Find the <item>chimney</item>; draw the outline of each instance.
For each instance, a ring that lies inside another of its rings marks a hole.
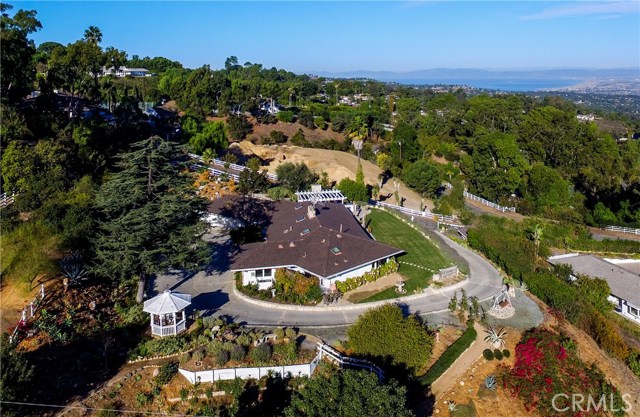
[[[315,218],[316,217],[316,213],[315,206],[312,204],[311,203],[308,207],[308,209],[307,214],[309,219]]]

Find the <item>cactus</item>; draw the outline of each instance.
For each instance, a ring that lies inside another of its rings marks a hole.
[[[497,388],[497,383],[495,377],[492,375],[488,375],[484,380],[484,384],[486,388],[495,391]]]

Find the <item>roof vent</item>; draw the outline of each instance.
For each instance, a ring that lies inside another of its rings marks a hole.
[[[292,241],[289,245],[289,247],[295,247],[295,243],[293,242]]]
[[[341,234],[337,234],[336,237],[340,239],[342,236]]]
[[[344,262],[346,263],[349,261],[345,258],[344,257]]]
[[[284,234],[288,233],[289,229],[284,229],[284,233],[283,231]]]
[[[325,241],[327,240],[323,238],[321,241],[323,243],[327,242]]]
[[[278,246],[279,249],[282,249],[283,247],[282,243],[281,245],[280,243]]]
[[[305,256],[305,259],[307,255],[306,250],[303,255],[304,258]]]

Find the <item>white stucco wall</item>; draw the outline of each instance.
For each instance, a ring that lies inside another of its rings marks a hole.
[[[637,323],[640,323],[640,316],[637,316],[629,312],[629,306],[638,310],[640,315],[640,307],[633,304],[629,303],[625,300],[618,297],[614,295],[610,295],[607,300],[611,301],[615,306],[615,312],[628,319]]]
[[[271,269],[271,277],[261,277],[259,281],[255,274],[255,270],[247,271],[242,271],[242,280],[244,286],[252,284],[258,284],[258,288],[261,290],[265,290],[271,288],[273,285],[273,281],[275,274],[275,269]]]

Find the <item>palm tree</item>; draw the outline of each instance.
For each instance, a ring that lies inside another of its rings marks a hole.
[[[537,259],[539,251],[540,242],[543,236],[543,229],[540,224],[536,224],[527,229],[527,236],[530,240],[534,242],[535,246],[535,258]]]
[[[89,26],[89,27],[86,31],[85,29],[84,38],[86,42],[94,44],[99,44],[102,40],[102,35],[101,31],[98,27],[94,26]]]

